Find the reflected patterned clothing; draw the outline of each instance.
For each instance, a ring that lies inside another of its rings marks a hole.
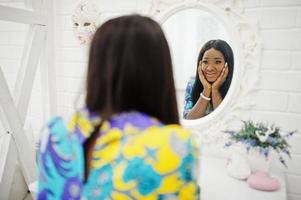
[[[184,101],[184,108],[183,115],[184,119],[186,119],[189,112],[193,107],[194,105],[192,99],[192,90],[195,83],[195,79],[193,78],[191,78],[188,82],[186,87]],[[210,103],[209,103],[206,109],[205,114],[206,115],[207,115],[213,111],[213,109]]]
[[[151,200],[176,199],[194,200],[199,198],[200,192],[197,182],[199,150],[190,132],[177,125],[164,125],[156,119],[139,112],[128,112],[115,115],[109,120],[102,123],[92,155],[90,174],[86,182],[84,181],[85,163],[83,144],[92,133],[95,127],[99,126],[101,121],[98,116],[84,109],[75,113],[68,125],[64,125],[62,118],[54,118],[47,125],[47,129],[41,141],[39,153],[39,166],[38,199],[78,199],[87,200],[93,199],[128,200],[132,199]]]

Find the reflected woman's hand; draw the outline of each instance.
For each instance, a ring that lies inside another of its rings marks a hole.
[[[203,73],[203,71],[201,67],[201,61],[198,68],[198,72],[199,78],[204,88],[204,95],[209,96],[210,96],[212,86],[211,85],[206,79]]]
[[[226,79],[228,75],[229,70],[228,69],[228,65],[229,64],[225,63],[225,66],[220,74],[220,75],[217,79],[212,85],[212,90],[219,90],[221,86],[222,86]]]

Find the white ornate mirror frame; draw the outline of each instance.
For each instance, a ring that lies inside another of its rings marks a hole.
[[[162,24],[171,16],[180,11],[187,9],[198,9],[209,12],[218,18],[223,23],[233,39],[234,46],[232,46],[235,55],[235,63],[233,79],[228,93],[220,106],[212,113],[204,118],[193,120],[181,120],[182,125],[188,128],[201,139],[202,142],[209,143],[215,142],[226,137],[223,131],[227,129],[229,122],[238,118],[241,111],[254,105],[250,100],[250,95],[256,90],[255,86],[259,80],[260,43],[260,39],[258,33],[258,25],[250,23],[245,17],[242,12],[242,5],[240,0],[184,0],[153,0],[151,9],[148,13]]]

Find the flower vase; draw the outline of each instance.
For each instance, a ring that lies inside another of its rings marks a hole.
[[[255,149],[250,149],[247,156],[250,166],[252,172],[259,171],[264,171],[269,173],[270,161],[271,161],[270,156],[267,156],[267,157],[261,154]]]

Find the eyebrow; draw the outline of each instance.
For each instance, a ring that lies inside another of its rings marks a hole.
[[[219,59],[223,59],[219,57],[218,58],[214,58],[212,59],[218,60]],[[204,59],[211,59],[209,58],[205,58],[207,57],[203,58]]]

